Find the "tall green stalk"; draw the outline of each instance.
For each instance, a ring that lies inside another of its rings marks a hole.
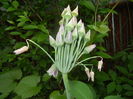
[[[66,73],[62,73],[63,80],[66,91],[66,93],[67,99],[73,99],[71,98],[70,89],[68,77],[68,74]]]

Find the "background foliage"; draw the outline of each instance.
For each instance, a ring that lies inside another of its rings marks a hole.
[[[75,93],[77,89],[74,88],[79,88],[79,90],[83,90],[89,92],[90,99],[94,99],[106,97],[103,99],[118,99],[122,99],[120,96],[126,97],[127,99],[133,96],[133,80],[131,80],[133,76],[132,72],[133,72],[132,62],[133,58],[133,53],[126,50],[118,53],[113,57],[105,53],[106,49],[102,46],[101,47],[101,42],[104,42],[104,37],[108,35],[107,33],[109,30],[107,21],[103,21],[98,19],[97,15],[105,16],[111,9],[107,7],[109,0],[103,0],[99,1],[91,0],[31,0],[0,0],[0,45],[0,99],[26,99],[24,98],[33,99],[48,99],[48,97],[51,99],[66,99],[66,98],[63,92],[64,88],[60,74],[56,79],[49,76],[46,72],[51,65],[51,62],[43,52],[34,46],[30,46],[31,50],[24,54],[17,56],[13,54],[13,50],[19,48],[25,44],[25,39],[31,39],[38,43],[48,51],[54,58],[54,53],[49,45],[48,34],[55,35],[58,30],[59,25],[57,24],[60,19],[60,15],[63,9],[69,4],[71,5],[72,9],[79,5],[79,18],[82,18],[85,23],[87,27],[86,30],[91,29],[93,32],[91,39],[92,39],[92,43],[98,43],[97,50],[91,54],[95,55],[99,55],[106,59],[109,63],[113,63],[110,70],[105,72],[96,72],[96,81],[93,83],[88,83],[86,75],[84,72],[84,68],[80,67],[72,71],[72,72],[69,76],[69,78],[76,81],[71,81],[72,91],[74,96],[78,99],[88,99],[88,96],[84,97],[76,97],[80,92]],[[96,59],[90,62],[96,63]],[[86,83],[81,82],[75,80],[80,80]],[[117,13],[113,10],[112,13]],[[112,96],[106,96],[110,94]],[[83,57],[89,57],[85,56]]]

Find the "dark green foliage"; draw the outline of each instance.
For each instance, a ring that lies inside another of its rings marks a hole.
[[[108,3],[109,0],[101,0],[99,4],[93,0],[1,0],[0,3],[0,99],[22,99],[26,98],[31,99],[48,99],[48,97],[51,99],[65,99],[64,87],[62,83],[61,75],[59,74],[58,78],[54,78],[49,76],[46,72],[52,63],[50,59],[39,49],[35,46],[31,44],[29,51],[23,54],[19,55],[14,55],[13,51],[16,49],[26,45],[25,40],[27,39],[31,39],[39,44],[46,50],[54,57],[54,53],[49,45],[48,34],[55,36],[55,33],[57,33],[59,25],[58,23],[60,19],[60,15],[63,9],[69,4],[71,5],[72,9],[79,5],[79,17],[83,19],[87,27],[86,30],[91,29],[92,32],[91,43],[95,43],[104,42],[104,37],[106,37],[109,30],[107,22],[103,22],[98,20],[95,14],[105,16],[111,9],[105,7]],[[96,83],[89,85],[87,81],[87,77],[84,72],[84,68],[80,67],[72,71],[72,73],[68,76],[73,80],[81,80],[87,83],[86,84],[82,82],[76,81],[72,81],[71,84],[73,88],[73,94],[76,95],[80,93],[74,91],[79,89],[80,92],[82,89],[85,95],[87,91],[94,99],[98,97],[103,97],[107,95],[118,94],[129,97],[133,96],[132,90],[133,84],[132,78],[133,76],[132,72],[133,70],[133,53],[128,53],[124,52],[120,52],[117,56],[113,57],[114,60],[121,59],[124,63],[119,66],[117,66],[115,70],[111,70],[107,73],[108,72],[98,72],[96,75]],[[112,59],[112,57],[106,53],[106,49],[101,45],[96,47],[98,49],[94,55],[99,55],[107,59]],[[112,99],[109,97],[119,97],[115,99],[121,99],[120,96],[111,96],[104,99]],[[92,85],[96,91],[100,90],[96,96],[95,92],[91,86]],[[97,64],[95,60],[92,63]],[[78,99],[83,99],[82,96]],[[116,13],[114,10],[112,13]],[[119,65],[119,60],[117,64]],[[85,56],[83,57],[89,57]]]

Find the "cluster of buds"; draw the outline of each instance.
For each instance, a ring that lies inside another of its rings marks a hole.
[[[62,17],[62,18],[59,23],[60,26],[55,39],[51,36],[49,36],[49,41],[51,46],[54,47],[55,51],[55,59],[53,59],[49,53],[39,45],[33,41],[29,39],[26,40],[27,46],[25,46],[21,48],[14,51],[15,54],[17,55],[25,52],[28,51],[29,47],[29,43],[27,42],[30,42],[34,44],[38,47],[43,50],[44,54],[45,52],[53,62],[53,64],[49,69],[47,72],[50,76],[54,76],[55,78],[58,74],[58,70],[59,71],[62,73],[67,73],[69,72],[75,67],[84,61],[94,58],[92,57],[83,60],[79,62],[77,62],[82,55],[85,54],[89,54],[96,46],[95,44],[87,45],[87,41],[88,43],[91,39],[91,33],[90,29],[87,33],[85,30],[85,28],[84,24],[80,18],[79,22],[77,19],[78,13],[78,5],[72,12],[71,10],[69,4],[68,7],[64,9],[64,10],[61,15]],[[88,79],[92,78],[91,79],[93,82],[94,80],[94,72],[91,70],[89,73],[89,69],[85,69],[86,72],[88,76]],[[98,70],[101,71],[102,66],[103,62],[102,60],[98,62]],[[96,57],[100,57],[99,56],[95,56],[96,59]]]
[[[67,73],[70,72],[75,65],[76,61],[83,55],[81,54],[87,54],[91,52],[96,46],[95,44],[90,45],[86,47],[87,42],[90,41],[91,31],[89,30],[86,34],[84,24],[81,19],[78,21],[77,22],[78,10],[78,5],[72,12],[69,5],[68,6],[68,7],[64,9],[64,10],[61,15],[62,17],[62,18],[59,23],[60,27],[58,33],[57,31],[56,39],[55,39],[51,36],[49,36],[50,45],[55,48],[55,65],[58,69],[59,71],[63,73]]]

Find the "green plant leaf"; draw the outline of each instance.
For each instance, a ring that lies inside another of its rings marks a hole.
[[[128,90],[133,90],[133,86],[132,86],[128,84],[124,84],[123,86],[122,84],[123,89]]]
[[[94,12],[95,11],[95,7],[93,3],[89,0],[84,0],[79,3],[84,6],[90,10],[92,10]]]
[[[26,30],[34,29],[38,29],[39,28],[35,25],[26,25],[22,28]]]
[[[0,74],[0,86],[1,84],[0,88],[0,92],[3,93],[9,93],[10,92],[16,87],[17,83],[15,80],[17,80],[21,78],[22,74],[21,70],[17,69],[18,70],[15,69],[7,72],[3,72],[5,73]]]
[[[120,96],[119,95],[115,96],[111,95],[113,96],[107,96],[103,98],[106,99],[125,99]]]
[[[40,92],[41,87],[37,86],[37,85],[40,81],[40,76],[32,75],[28,76],[27,76],[22,79],[19,83],[15,89],[15,91],[18,95],[22,97],[22,99],[28,98],[33,96],[37,94],[39,92]]]
[[[108,84],[107,87],[107,92],[109,93],[113,93],[111,92],[115,91],[116,87],[116,83],[114,82],[112,82]]]
[[[12,4],[14,8],[18,8],[19,4],[19,2],[15,0],[15,1],[12,2]]]
[[[7,31],[15,29],[15,26],[10,26],[4,29]]]
[[[65,95],[61,95],[59,91],[57,90],[55,91],[54,91],[50,94],[49,99],[67,99]]]
[[[10,32],[11,35],[20,35],[22,33],[15,31],[14,32]]]
[[[126,94],[124,95],[128,96],[132,96],[133,98],[133,91],[128,91],[124,93]]]
[[[110,55],[104,52],[96,52],[96,55],[100,56],[107,59],[112,58]]]
[[[117,79],[117,75],[116,72],[112,71],[114,70],[109,70],[109,75],[111,76],[112,80],[116,81],[115,80]]]
[[[95,76],[98,81],[103,81],[101,82],[106,81],[110,80],[109,75],[106,73],[102,71],[103,72],[97,72],[96,76]]]
[[[89,96],[89,99],[94,99],[95,95],[94,97],[95,93],[94,95],[94,89],[92,92],[92,88],[91,88],[84,83],[80,81],[70,81],[70,87],[72,96],[76,98],[77,99],[88,99]]]
[[[0,99],[4,99],[10,94],[8,93],[3,93],[5,94],[0,95]]]
[[[116,67],[117,69],[118,70],[122,73],[126,75],[128,75],[128,72],[126,68],[121,66],[118,66]]]

